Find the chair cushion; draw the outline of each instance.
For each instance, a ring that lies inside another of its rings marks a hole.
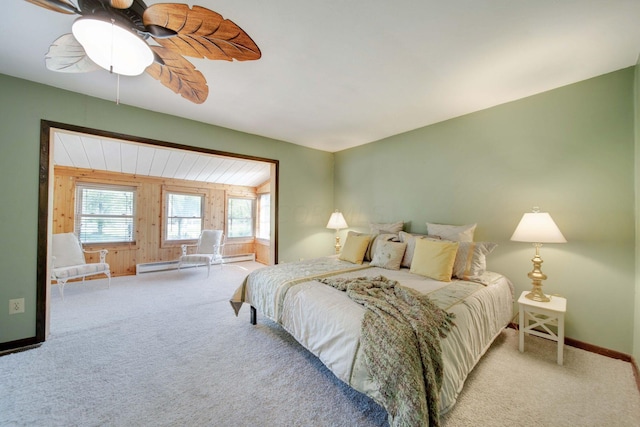
[[[213,256],[212,254],[190,254],[192,255],[188,255],[182,256],[180,258],[180,262],[183,263],[211,263]]]
[[[55,268],[80,265],[86,263],[82,249],[76,236],[72,233],[61,233],[52,235],[52,254],[55,258],[53,266]]]
[[[65,267],[55,268],[52,271],[53,276],[59,279],[72,278],[93,275],[108,272],[110,268],[109,264],[105,263],[93,263],[89,264],[85,264],[69,266]]]

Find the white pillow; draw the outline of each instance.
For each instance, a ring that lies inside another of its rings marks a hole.
[[[407,244],[405,243],[389,241],[382,241],[377,246],[375,254],[370,264],[372,266],[380,267],[392,270],[399,270]]]
[[[426,223],[428,232],[429,235],[441,237],[440,239],[463,242],[469,242],[473,241],[475,231],[477,224],[472,224],[459,226],[442,224]]]
[[[370,231],[372,235],[384,233],[394,233],[396,234],[403,230],[404,224],[403,220],[398,222],[390,223],[370,223]]]
[[[489,242],[460,242],[456,256],[453,269],[453,276],[463,280],[476,281],[480,281],[486,270],[486,255],[494,250],[497,244]]]

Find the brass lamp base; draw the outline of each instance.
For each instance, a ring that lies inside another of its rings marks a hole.
[[[532,291],[525,295],[525,297],[531,300],[539,302],[549,302],[550,298],[545,295],[542,291],[540,287],[535,287],[535,285]]]
[[[542,281],[548,278],[541,270],[541,265],[543,262],[539,254],[540,243],[535,243],[536,252],[534,258],[532,259],[533,265],[533,269],[529,274],[528,272],[528,276],[532,281],[533,287],[531,292],[525,295],[525,297],[534,301],[541,302],[549,302],[551,299],[542,292]]]

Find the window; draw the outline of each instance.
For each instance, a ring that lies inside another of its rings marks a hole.
[[[184,240],[197,239],[201,233],[203,222],[203,214],[204,196],[199,194],[192,194],[176,193],[168,192],[166,198],[166,228],[166,240]]]
[[[76,189],[76,212],[75,231],[82,243],[127,243],[134,242],[134,221],[136,188],[132,187],[97,184],[77,184]]]
[[[238,237],[253,237],[253,231],[254,217],[253,208],[254,204],[252,199],[240,198],[230,198],[228,200],[228,210],[227,214],[228,218],[227,237],[231,238]]]
[[[264,194],[260,194],[258,198],[258,224],[257,237],[261,239],[270,239],[270,196],[269,192]]]

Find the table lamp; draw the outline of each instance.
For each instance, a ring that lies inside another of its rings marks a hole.
[[[337,210],[331,215],[326,227],[327,228],[336,230],[335,245],[335,253],[338,254],[341,248],[340,242],[340,238],[338,234],[340,229],[348,228],[348,226],[346,222],[342,213]]]
[[[532,213],[525,213],[513,234],[510,240],[513,241],[534,243],[535,251],[535,255],[532,260],[533,264],[533,270],[528,273],[528,277],[532,279],[533,289],[525,296],[529,299],[540,302],[547,302],[551,299],[542,292],[542,281],[548,278],[541,270],[541,265],[543,261],[540,256],[539,250],[543,243],[565,243],[566,240],[557,226],[549,214],[545,212],[540,212],[538,207],[534,207]]]

